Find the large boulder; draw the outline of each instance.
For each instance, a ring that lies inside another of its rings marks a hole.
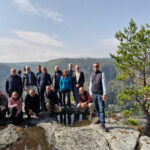
[[[4,148],[12,144],[17,142],[19,138],[19,133],[18,135],[17,128],[13,125],[9,125],[8,127],[2,130],[0,130],[0,148]]]

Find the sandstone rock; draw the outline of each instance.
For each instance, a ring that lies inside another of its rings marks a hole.
[[[150,137],[144,136],[143,135],[140,139],[139,143],[140,145],[140,150],[150,150]]]
[[[9,125],[8,127],[2,130],[0,130],[0,148],[4,148],[7,147],[7,146],[17,142],[18,138],[19,140],[19,135],[18,135],[16,127],[13,125]]]
[[[38,125],[42,127],[46,130],[46,134],[50,143],[51,144],[52,144],[57,148],[61,150],[94,150],[134,150],[137,144],[138,139],[140,135],[140,133],[139,132],[129,128],[119,122],[118,122],[111,120],[107,120],[107,126],[110,130],[111,131],[107,133],[102,130],[99,125],[92,124],[86,127],[67,127],[59,125],[56,123],[41,123]]]

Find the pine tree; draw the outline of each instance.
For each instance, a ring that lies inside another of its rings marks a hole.
[[[110,56],[114,59],[114,63],[118,71],[117,80],[120,80],[128,83],[126,87],[122,89],[122,91],[118,96],[120,99],[125,100],[132,101],[136,101],[145,115],[147,119],[147,122],[145,130],[145,134],[150,136],[150,27],[147,23],[145,26],[142,25],[139,30],[135,22],[131,19],[128,27],[125,27],[123,32],[119,31],[115,34],[115,36],[119,41],[120,43],[116,54],[110,54]]]

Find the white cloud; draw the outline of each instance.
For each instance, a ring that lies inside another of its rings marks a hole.
[[[116,39],[100,39],[99,41],[98,39],[96,46],[95,47],[95,51],[99,56],[100,57],[110,57],[110,55],[108,54],[112,53],[116,53],[117,47],[119,45],[119,41]]]
[[[21,11],[28,13],[31,13],[38,14],[37,10],[36,9],[31,3],[29,0],[13,0],[13,1],[17,6],[18,10]]]
[[[24,31],[18,30],[20,31],[15,31],[13,32],[21,38],[32,43],[39,44],[41,44],[49,46],[62,47],[62,43],[60,41],[56,40],[53,38],[52,38],[47,35],[41,33],[35,32]]]
[[[42,34],[37,32],[15,31],[14,33],[18,35],[20,37],[18,38],[8,38],[0,37],[0,61],[3,62],[19,62],[38,61],[49,61],[47,60],[63,57],[65,57],[63,53],[61,52],[60,51],[60,46],[62,49],[63,44],[59,41],[54,39],[47,35]],[[35,38],[37,36],[37,37],[42,40],[39,40]],[[43,38],[44,40],[41,39]]]
[[[17,8],[20,12],[25,12],[23,13],[31,14],[43,17],[46,17],[51,19],[59,23],[64,21],[64,19],[63,15],[57,12],[58,11],[53,11],[43,8],[38,8],[34,7],[32,3],[31,4],[30,0],[13,0],[14,4],[16,4]]]
[[[57,22],[63,22],[64,21],[63,16],[63,15],[55,11],[51,11],[47,9],[44,9],[40,8],[39,11],[41,15],[42,13],[42,15],[52,19],[56,21]]]

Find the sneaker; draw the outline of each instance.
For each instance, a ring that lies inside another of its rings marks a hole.
[[[101,125],[101,129],[105,132],[109,132],[108,128],[105,127],[105,125]]]

